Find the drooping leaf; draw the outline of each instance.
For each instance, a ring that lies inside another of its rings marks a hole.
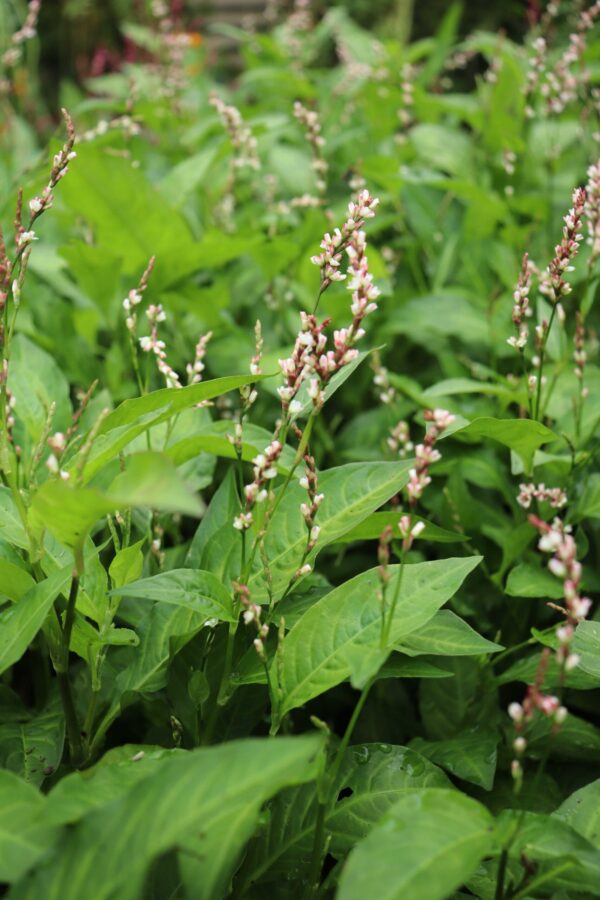
[[[284,786],[302,783],[315,777],[322,741],[319,735],[270,741],[257,739],[227,743],[221,746],[196,750],[159,761],[151,774],[105,805],[93,809],[79,822],[63,833],[52,859],[16,887],[15,895],[24,899],[43,896],[59,896],[64,900],[93,896],[97,900],[105,900],[115,896],[131,898],[140,896],[145,876],[152,861],[176,848],[184,859],[189,853],[199,877],[194,890],[198,900],[222,896],[245,844],[254,830],[261,805]]]
[[[378,539],[384,529],[388,526],[392,527],[394,537],[399,539],[400,535],[398,524],[403,512],[399,511],[391,512],[375,512],[357,526],[340,537],[339,543],[347,543],[357,541]],[[433,523],[419,516],[412,516],[413,522],[421,522],[426,526],[421,534],[422,539],[434,542],[449,543],[467,541],[469,536],[442,528]]]
[[[526,472],[530,468],[534,453],[542,445],[557,439],[557,435],[544,425],[531,419],[497,419],[489,417],[482,417],[465,424],[458,421],[442,434],[442,439],[451,436],[476,440],[489,439],[508,447],[523,459]]]
[[[387,658],[388,652],[380,648],[381,609],[378,597],[379,578],[377,568],[363,573],[330,592],[307,611],[285,638],[281,679],[283,694],[282,712],[291,710],[348,678],[357,686],[364,684]],[[458,589],[463,581],[479,562],[480,557],[464,557],[406,566],[390,634],[390,644],[398,644],[401,639],[426,623]],[[388,592],[392,596],[400,568],[390,567],[391,578]]]
[[[195,569],[174,569],[123,586],[113,591],[121,596],[127,596],[149,601],[177,606],[202,615],[207,619],[215,618],[221,621],[231,622],[235,620],[233,612],[231,595],[217,578],[209,572]]]
[[[600,778],[577,790],[566,799],[554,813],[554,817],[566,822],[572,828],[600,850]]]
[[[442,789],[429,788],[412,793],[398,801],[364,840],[359,843],[350,854],[342,873],[338,894],[339,900],[362,900],[365,896],[374,895],[380,900],[398,900],[409,897],[413,900],[443,900],[469,878],[492,845],[494,824],[490,815],[482,805],[461,793]]]
[[[53,694],[44,709],[21,720],[2,722],[0,726],[0,766],[13,772],[32,784],[38,786],[57,769],[61,760],[63,749],[65,728],[63,711],[57,695]]]

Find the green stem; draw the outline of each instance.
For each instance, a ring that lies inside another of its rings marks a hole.
[[[310,900],[315,897],[318,892],[326,841],[326,820],[335,799],[335,792],[340,769],[356,724],[364,706],[371,688],[375,681],[375,677],[372,677],[363,688],[335,755],[333,763],[327,777],[323,799],[319,804],[315,829],[311,864],[305,896],[305,900]]]
[[[82,756],[81,735],[69,679],[69,663],[70,643],[75,617],[76,602],[79,586],[79,572],[74,571],[72,577],[71,584],[63,626],[62,635],[62,659],[57,674],[59,690],[64,712],[70,758],[72,765],[79,765]]]
[[[504,896],[504,887],[508,857],[508,850],[503,849],[499,860],[496,887],[494,896],[494,900],[503,900]]]
[[[520,890],[516,893],[510,896],[507,900],[524,900],[533,896],[532,891],[551,880],[564,871],[573,865],[573,861],[566,861],[535,878],[527,884]]]
[[[400,594],[405,566],[405,551],[403,547],[400,558],[400,567],[389,612],[385,620],[382,632],[381,649],[387,648],[391,628]],[[383,610],[382,615],[384,614],[385,610]]]
[[[543,372],[547,344],[554,319],[556,315],[557,306],[560,298],[558,297],[554,303],[546,332],[540,350],[540,362],[538,371],[538,375],[535,404],[534,409],[534,419],[539,421]]]

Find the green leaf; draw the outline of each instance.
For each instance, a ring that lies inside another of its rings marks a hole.
[[[237,454],[230,438],[234,436],[235,422],[223,420],[211,423],[194,435],[184,438],[169,446],[165,451],[177,466],[196,457],[200,452],[205,452],[229,459],[237,459]],[[244,425],[242,445],[242,459],[248,463],[274,439],[271,431],[249,423]],[[286,444],[277,465],[278,472],[285,475],[292,468],[296,452]]]
[[[600,778],[577,790],[566,799],[552,816],[565,822],[597,848],[600,851]]]
[[[580,622],[576,629],[573,642],[573,650],[580,658],[580,662],[578,668],[583,672],[600,680],[600,622],[591,620]]]
[[[592,473],[587,478],[584,484],[583,492],[576,505],[573,517],[573,521],[578,522],[586,518],[600,518],[600,473]]]
[[[29,541],[26,532],[9,488],[0,485],[0,538],[22,549],[27,549],[29,546]]]
[[[380,506],[404,487],[409,477],[410,462],[374,462],[351,464],[328,470],[319,474],[318,488],[325,496],[318,513],[317,520],[321,530],[316,547],[306,560],[311,564],[322,548],[332,542],[366,518]],[[306,492],[297,482],[289,485],[272,519],[265,541],[265,552],[269,561],[275,597],[284,590],[301,563],[307,540],[306,526],[299,507],[306,501]],[[268,597],[262,564],[257,560],[249,585],[254,601],[263,603]]]
[[[297,707],[350,677],[354,686],[362,686],[387,658],[389,652],[380,650],[381,609],[378,597],[379,579],[378,569],[370,569],[330,592],[307,611],[285,638],[281,676],[281,686],[283,693],[282,714]],[[401,590],[390,632],[390,643],[394,644],[426,623],[445,602],[453,596],[469,573],[479,564],[480,557],[456,558],[405,566]],[[389,596],[393,596],[395,583],[399,575],[399,566],[392,566],[390,570]]]
[[[378,680],[389,678],[448,678],[453,677],[453,673],[447,670],[435,665],[421,657],[413,658],[394,652],[388,658],[378,671],[377,676]]]
[[[422,681],[419,687],[419,705],[427,736],[430,740],[443,740],[458,736],[464,732],[466,728],[478,724],[489,725],[498,714],[496,692],[482,682],[484,671],[476,658],[453,656],[444,658],[444,667],[454,674],[452,679]]]
[[[235,621],[232,605],[232,596],[217,578],[209,572],[190,569],[175,569],[154,576],[130,583],[112,591],[123,597],[131,597],[178,606],[202,615],[206,620],[215,618],[221,621],[231,622]]]
[[[110,513],[132,506],[145,506],[161,510],[201,516],[204,507],[185,485],[168,458],[162,454],[154,452],[145,452],[128,456],[126,470],[116,477],[106,492],[87,487],[74,487],[58,478],[45,482],[35,495],[30,510],[30,520],[34,528],[47,527],[64,545],[79,551],[97,520]]]
[[[11,883],[22,877],[44,854],[52,844],[57,830],[45,820],[46,799],[37,789],[22,780],[11,772],[0,770],[0,882]]]
[[[397,802],[365,839],[353,849],[343,870],[337,895],[340,900],[363,900],[367,896],[375,896],[380,900],[444,900],[470,876],[492,845],[494,824],[490,815],[482,805],[464,795],[454,791],[431,788],[415,792]]]
[[[12,601],[17,601],[30,589],[34,586],[35,582],[32,576],[22,567],[3,558],[0,558],[0,593]]]
[[[477,785],[489,791],[493,786],[497,760],[497,747],[500,737],[499,733],[477,728],[459,733],[456,737],[445,740],[432,742],[417,738],[412,741],[410,746],[419,753],[457,777]]]
[[[562,583],[547,570],[528,563],[521,563],[510,571],[506,582],[505,591],[508,596],[534,598],[539,599],[543,598],[560,599],[563,595]]]
[[[190,609],[165,603],[155,603],[141,619],[137,628],[140,644],[135,650],[128,651],[127,659],[121,659],[122,667],[115,680],[110,699],[110,705],[101,719],[94,736],[94,748],[99,746],[106,732],[122,710],[141,695],[152,694],[162,689],[166,682],[168,667],[173,657],[206,623],[206,615]]]
[[[505,648],[500,645],[490,641],[480,635],[462,619],[449,610],[439,610],[428,623],[402,640],[402,642],[394,648],[410,656],[425,654],[448,656],[463,656],[487,654],[497,652]]]
[[[48,578],[32,587],[19,601],[0,613],[0,631],[2,638],[0,645],[0,675],[21,658],[42,626],[56,598],[65,588],[71,579],[72,565],[68,565],[54,573]]]
[[[528,419],[499,419],[488,417],[477,418],[465,425],[457,420],[441,437],[456,436],[473,440],[490,439],[510,448],[523,460],[525,470],[529,472],[535,451],[544,444],[557,439],[557,435],[541,423]]]
[[[145,542],[145,538],[141,540],[121,549],[116,553],[109,567],[109,574],[114,589],[122,587],[140,578],[142,573],[144,558],[142,548]]]
[[[153,860],[177,848],[181,860],[192,859],[197,879],[193,896],[199,900],[223,896],[243,848],[255,828],[261,805],[284,786],[302,783],[316,777],[318,755],[323,745],[320,735],[272,740],[251,740],[231,742],[217,747],[199,749],[158,761],[152,773],[106,805],[93,809],[79,822],[64,832],[52,858],[16,889],[21,899],[58,896],[63,900],[79,900],[83,895],[103,900],[114,897],[132,898],[141,896],[145,876]]]
[[[540,876],[555,872],[554,877],[549,877],[543,887],[548,896],[556,896],[560,889],[582,892],[587,891],[596,897],[600,880],[600,855],[594,845],[563,820],[555,815],[546,815],[507,809],[499,816],[498,829],[509,829],[514,838],[508,848],[510,858],[519,860],[524,856],[536,865],[536,875]]]
[[[351,747],[345,755],[334,789],[339,798],[326,818],[326,833],[331,836],[329,850],[337,858],[343,857],[359,841],[364,838],[396,801],[410,793],[425,788],[450,788],[450,783],[441,770],[409,748],[387,744],[364,744]],[[313,784],[284,790],[270,805],[267,823],[250,844],[235,886],[236,891],[241,897],[251,884],[279,881],[288,877],[291,870],[301,872],[311,854],[317,813],[317,796]]]
[[[44,709],[40,712],[24,720],[4,722],[0,725],[0,766],[12,771],[37,787],[58,768],[62,756],[65,730],[63,710],[58,697],[55,693]]]
[[[339,543],[348,543],[357,541],[378,539],[383,531],[388,526],[392,527],[395,538],[400,538],[400,533],[398,524],[403,511],[394,511],[385,512],[375,512],[357,526],[344,534],[339,539]],[[411,516],[413,523],[421,522],[426,526],[419,538],[428,541],[445,543],[460,542],[468,540],[468,536],[457,532],[446,530],[419,516]]]
[[[210,400],[250,383],[259,381],[269,376],[238,375],[215,379],[179,388],[164,388],[137,398],[126,400],[107,416],[101,426],[84,469],[84,480],[87,481],[107,463],[117,456],[119,452],[139,435],[186,409],[193,407],[205,400]],[[66,469],[71,472],[76,469],[79,461],[78,453],[67,462]]]

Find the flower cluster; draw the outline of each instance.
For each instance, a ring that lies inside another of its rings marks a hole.
[[[441,433],[454,422],[455,417],[447,411],[442,409],[426,410],[424,414],[425,420],[432,423],[425,436],[424,442],[415,447],[416,464],[409,472],[409,481],[406,488],[410,502],[413,506],[422,495],[423,491],[432,482],[429,473],[429,466],[440,459],[442,454],[434,447]]]
[[[404,552],[408,552],[412,546],[414,541],[424,530],[426,526],[424,522],[420,521],[416,522],[413,526],[412,520],[410,515],[403,515],[400,520],[398,525],[401,536],[403,540],[402,547]]]
[[[277,476],[277,462],[283,450],[283,446],[278,440],[274,440],[264,451],[253,459],[254,473],[254,480],[245,486],[244,490],[245,500],[245,508],[234,520],[234,528],[240,531],[244,531],[251,527],[253,520],[252,510],[255,504],[264,502],[269,495],[268,483]]]
[[[405,64],[402,69],[401,74],[402,81],[401,83],[402,99],[403,105],[398,111],[398,116],[403,129],[407,129],[413,124],[414,88],[413,82],[414,74],[414,70],[413,66],[409,64]]]
[[[572,534],[572,528],[556,517],[550,525],[532,514],[529,521],[537,528],[541,535],[537,547],[543,552],[553,554],[547,565],[552,574],[563,581],[563,589],[565,605],[564,612],[571,627],[586,617],[591,607],[591,599],[581,596],[580,591],[582,569],[581,565],[577,560],[577,546]]]
[[[591,248],[591,253],[589,263],[590,267],[596,259],[600,256],[600,161],[587,169],[588,181],[586,187],[586,193],[585,214],[587,223],[588,233],[587,243]]]
[[[526,80],[525,89],[525,94],[526,102],[525,113],[528,118],[533,118],[535,112],[530,103],[530,99],[534,94],[544,75],[546,66],[547,50],[546,40],[540,36],[534,40],[532,47],[533,53],[529,61],[529,67]]]
[[[262,371],[261,365],[264,342],[262,335],[262,328],[260,320],[257,320],[255,324],[255,353],[251,360],[250,367],[250,373],[253,375],[260,375]]]
[[[394,400],[396,396],[396,391],[390,381],[388,369],[382,365],[379,354],[375,352],[371,367],[374,373],[373,382],[377,390],[379,400],[385,405],[390,405]]]
[[[414,449],[414,445],[410,438],[410,432],[408,424],[405,420],[400,420],[390,431],[390,435],[387,440],[387,444],[393,452],[397,452],[400,457],[405,458]]]
[[[139,337],[139,343],[142,351],[154,354],[159,372],[164,376],[168,388],[179,388],[182,386],[177,372],[171,367],[167,361],[167,355],[165,349],[165,341],[158,339],[158,324],[166,320],[166,314],[161,304],[151,304],[146,311],[146,315],[149,321],[151,327],[151,331],[150,335]]]
[[[322,194],[326,189],[327,185],[326,180],[328,169],[328,165],[322,154],[323,147],[325,146],[325,140],[321,133],[321,126],[319,117],[316,111],[307,109],[303,104],[298,101],[294,103],[294,117],[306,128],[306,137],[311,147],[313,156],[312,167],[316,175],[316,182],[317,190]]]
[[[245,625],[255,624],[257,632],[257,636],[253,642],[255,648],[258,654],[262,659],[265,655],[264,642],[269,632],[269,626],[261,621],[262,609],[260,605],[251,602],[251,598],[249,589],[247,585],[236,582],[233,585],[236,596],[244,609],[243,616],[243,620]]]
[[[61,432],[56,432],[48,438],[47,443],[51,451],[45,462],[46,467],[52,475],[57,475],[63,480],[68,480],[70,476],[69,472],[61,468],[60,461],[64,453],[67,446],[67,437]]]
[[[513,298],[514,302],[512,314],[512,320],[517,330],[517,337],[513,336],[506,341],[517,350],[522,351],[527,342],[529,333],[527,324],[524,319],[532,315],[532,311],[529,305],[529,293],[531,285],[531,271],[527,252],[523,257],[522,266],[517,285],[513,294]]]
[[[200,337],[195,347],[194,362],[186,364],[186,371],[188,378],[188,384],[192,384],[201,382],[205,368],[204,360],[208,343],[212,337],[212,331],[210,331]]]
[[[581,65],[582,58],[586,48],[586,33],[592,28],[600,14],[600,0],[596,0],[587,10],[582,10],[579,17],[575,31],[570,34],[567,49],[551,69],[546,72],[546,81],[541,86],[540,92],[546,101],[548,111],[555,114],[560,114],[568,104],[574,101],[577,97],[580,86],[584,83],[589,74]]]
[[[555,246],[555,255],[550,263],[540,286],[540,291],[544,294],[554,303],[558,303],[561,298],[571,292],[571,287],[564,277],[565,273],[573,271],[572,263],[579,250],[583,236],[580,232],[581,221],[586,201],[586,194],[584,188],[575,188],[572,198],[573,206],[564,218],[563,238],[560,244]]]
[[[11,45],[3,54],[0,61],[4,67],[13,67],[18,63],[21,57],[22,45],[27,41],[33,39],[36,35],[37,24],[41,5],[41,0],[29,0],[26,18],[22,26],[12,36],[11,41]]]
[[[329,323],[329,319],[319,323],[314,315],[301,312],[301,329],[298,334],[290,357],[278,360],[286,383],[278,388],[284,414],[297,412],[302,408],[302,404],[295,398],[305,377],[319,366],[321,370],[327,367],[327,358],[325,354],[327,338],[323,331]]]
[[[257,155],[257,142],[250,129],[244,122],[238,109],[232,105],[228,105],[216,95],[212,95],[209,101],[216,111],[228,134],[235,152],[233,163],[234,168],[239,169],[249,168],[255,170],[260,170],[260,162]]]
[[[323,253],[311,257],[311,262],[319,267],[321,272],[321,284],[320,289],[322,293],[333,281],[343,281],[346,276],[339,270],[344,252],[352,238],[353,234],[361,229],[367,219],[372,218],[379,203],[378,198],[373,198],[366,188],[359,193],[356,201],[350,201],[348,208],[348,218],[341,228],[336,228],[333,235],[326,233],[320,245]]]
[[[129,292],[127,297],[123,300],[122,305],[126,315],[126,326],[133,339],[135,339],[137,320],[137,307],[142,303],[142,296],[148,285],[149,279],[154,267],[156,258],[152,256],[149,261],[146,269],[143,274],[137,287]]]
[[[547,502],[554,508],[558,509],[563,507],[567,502],[567,494],[560,488],[546,488],[543,483],[536,485],[532,483],[524,483],[519,485],[520,491],[516,501],[525,509],[528,509],[534,499],[543,502]]]
[[[305,467],[305,474],[299,480],[300,486],[306,490],[308,495],[308,502],[302,503],[300,509],[308,531],[307,543],[304,554],[304,560],[316,545],[320,532],[320,527],[314,523],[318,511],[324,499],[324,493],[318,493],[318,477],[314,458],[308,453],[304,455]],[[308,574],[310,566],[307,571],[298,571],[298,575]]]

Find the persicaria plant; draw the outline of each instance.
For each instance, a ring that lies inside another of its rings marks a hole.
[[[219,37],[238,42],[233,71],[215,61],[213,39],[182,3],[132,4],[117,53],[102,44],[77,56],[81,85],[60,87],[70,109],[57,116],[35,84],[47,12],[33,2],[6,6],[0,44],[0,168],[0,791],[0,883],[7,898],[237,900],[275,899],[567,900],[600,896],[600,623],[598,614],[600,527],[598,308],[600,261],[599,3],[530,4],[525,19],[499,34],[464,30],[476,12],[449,5],[433,38],[406,44],[382,18],[378,38],[351,19],[345,4],[270,3],[258,32],[227,27]]]

